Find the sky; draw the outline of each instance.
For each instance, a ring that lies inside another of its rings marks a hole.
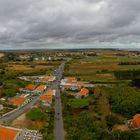
[[[0,0],[0,50],[15,49],[36,49],[47,48],[51,49],[58,48],[56,49],[63,48],[102,48],[140,48],[140,0]]]

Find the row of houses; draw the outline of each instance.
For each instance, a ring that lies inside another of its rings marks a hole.
[[[68,88],[73,90],[80,89],[83,87],[87,88],[90,87],[94,87],[95,85],[88,82],[82,81],[78,81],[76,77],[65,77],[65,78],[61,80],[61,82],[60,86],[62,90],[68,89]]]
[[[77,98],[87,97],[89,94],[89,89],[87,88],[92,87],[90,88],[94,87],[94,84],[92,84],[88,82],[82,81],[78,81],[76,77],[65,77],[65,78],[61,80],[61,82],[60,86],[61,90],[66,90],[67,89],[74,90],[78,90],[80,91],[76,93],[75,96]]]
[[[39,95],[43,93],[46,89],[46,85],[41,85],[43,84],[36,86],[38,85],[30,84],[28,85],[24,88],[21,88],[19,89],[20,93],[19,93],[15,96],[8,99],[9,104],[11,104],[18,107],[23,105],[31,101],[33,96],[35,95]]]

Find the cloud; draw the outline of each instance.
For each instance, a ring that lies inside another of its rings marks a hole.
[[[119,0],[115,1],[111,0],[40,0],[42,1],[36,0],[0,0],[0,49],[7,49],[34,48],[39,48],[72,47],[79,47],[81,46],[86,47],[90,46],[97,47],[108,46],[119,47],[129,47],[133,46],[139,47],[140,33],[140,11],[139,13],[140,5],[140,0]],[[128,46],[128,42],[130,43]]]

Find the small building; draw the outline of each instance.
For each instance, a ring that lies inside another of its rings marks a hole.
[[[22,96],[15,96],[9,99],[9,103],[15,106],[21,106],[24,102],[26,99]]]
[[[89,90],[87,88],[83,88],[80,90],[81,91],[76,94],[76,98],[80,98],[87,97],[89,94]]]
[[[52,82],[57,78],[54,76],[40,76],[38,82],[46,82],[44,83],[48,82]]]
[[[41,85],[37,87],[34,91],[34,93],[38,95],[43,93],[45,91],[46,87],[46,85]]]
[[[14,128],[12,127],[8,127],[0,125],[0,140],[29,140],[27,139],[34,140],[43,140],[43,138],[41,134],[40,134],[38,130],[29,130],[25,129],[27,130]]]
[[[51,96],[55,96],[55,92],[57,91],[50,89],[46,91],[45,90],[44,95]]]
[[[44,106],[50,106],[52,103],[52,97],[55,96],[55,90],[50,89],[48,90],[42,94],[40,95],[39,100],[42,104]]]
[[[18,129],[13,128],[9,127],[1,126],[0,124],[0,140],[15,140],[16,136],[19,134],[20,130]]]
[[[20,92],[27,93],[31,93],[35,90],[36,86],[37,85],[31,84],[28,85],[24,88],[20,88]]]
[[[46,94],[41,94],[39,98],[39,100],[42,104],[44,106],[50,106],[52,103],[52,96],[44,95]]]
[[[131,127],[134,128],[139,128],[140,126],[140,114],[135,114],[137,115],[133,116],[133,118],[130,123]]]

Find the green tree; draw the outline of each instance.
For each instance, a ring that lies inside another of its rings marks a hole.
[[[46,119],[44,118],[46,117],[45,113],[44,113],[38,109],[34,108],[30,110],[26,115],[27,118],[33,121],[40,120]]]

